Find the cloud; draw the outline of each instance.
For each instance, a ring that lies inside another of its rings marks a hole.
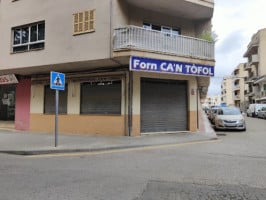
[[[246,62],[247,58],[242,58],[245,52],[253,34],[255,34],[258,30],[266,27],[265,14],[266,0],[233,0],[229,1],[223,0],[215,0],[214,14],[213,21],[213,30],[218,36],[218,41],[216,42],[215,53],[216,66],[215,67],[215,77],[211,78],[211,83],[209,89],[209,94],[221,94],[221,82],[224,76],[231,75],[232,71],[238,66],[238,64]]]
[[[220,40],[218,39],[217,43],[216,44],[216,53],[219,54],[229,54],[234,51],[237,51],[242,44],[242,41],[245,39],[243,33],[242,35],[242,30],[236,30],[232,32],[224,37],[220,36],[222,37],[217,36],[221,39]]]

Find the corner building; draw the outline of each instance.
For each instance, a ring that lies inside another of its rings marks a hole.
[[[188,131],[195,132],[199,126],[198,112],[200,108],[200,99],[205,97],[209,84],[210,76],[214,76],[214,42],[203,39],[206,34],[211,33],[211,21],[213,13],[214,4],[213,0],[172,0],[168,1],[156,0],[89,0],[66,0],[62,1],[48,0],[6,0],[0,2],[0,28],[1,32],[0,65],[0,80],[5,80],[0,83],[0,94],[2,99],[9,99],[13,94],[13,115],[7,117],[9,104],[7,100],[1,100],[1,116],[0,121],[13,120],[15,129],[22,130],[53,132],[54,128],[55,91],[50,89],[50,71],[54,71],[64,73],[66,78],[65,90],[59,92],[59,131],[65,133],[99,134],[125,136],[136,136],[147,133]]]

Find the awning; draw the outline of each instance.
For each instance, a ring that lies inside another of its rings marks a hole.
[[[16,74],[7,74],[9,75],[4,75],[0,76],[0,85],[13,84],[19,83],[18,82],[18,81],[15,75]]]

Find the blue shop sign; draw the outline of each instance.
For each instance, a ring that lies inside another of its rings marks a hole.
[[[134,71],[138,71],[155,72],[160,73],[181,74],[190,75],[201,76],[214,76],[214,66],[196,64],[192,63],[181,62],[164,60],[155,59],[138,57],[132,56],[130,59],[130,70]]]

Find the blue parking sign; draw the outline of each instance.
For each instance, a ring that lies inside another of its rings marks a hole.
[[[65,74],[57,72],[51,71],[50,74],[50,88],[56,90],[64,90],[65,88]]]

